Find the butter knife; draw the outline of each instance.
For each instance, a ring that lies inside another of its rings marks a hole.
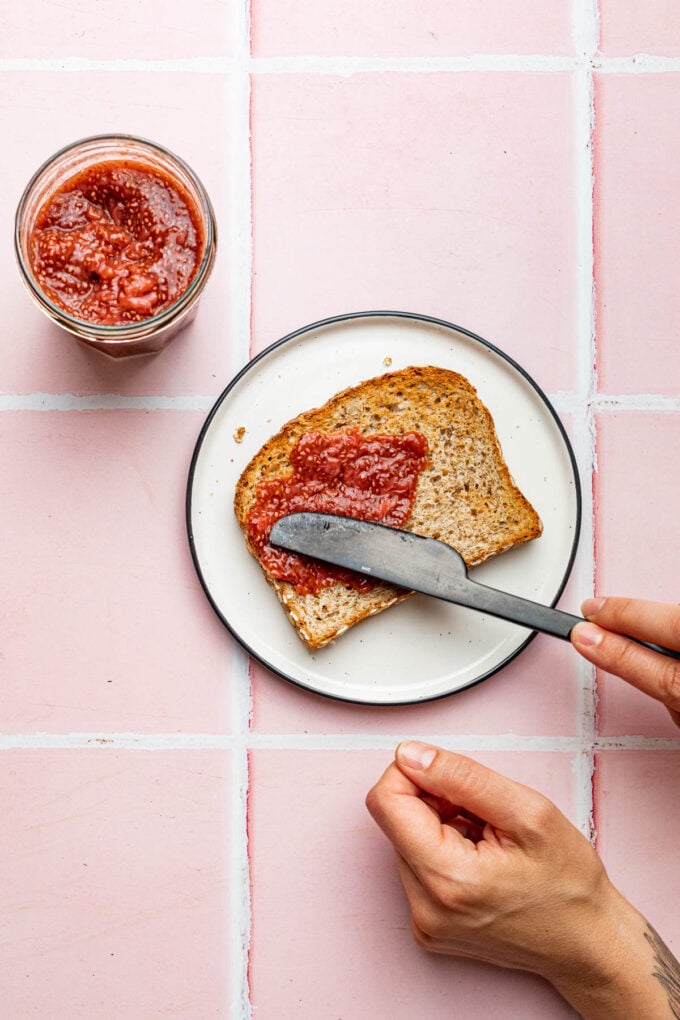
[[[455,549],[444,542],[383,525],[342,516],[311,512],[302,512],[283,516],[274,525],[268,539],[272,545],[349,569],[364,575],[466,607],[566,640],[577,623],[583,622],[583,618],[482,584],[469,578],[466,562]],[[632,639],[650,649],[680,661],[680,652],[649,643]]]

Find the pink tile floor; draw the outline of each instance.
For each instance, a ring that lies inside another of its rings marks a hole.
[[[155,1016],[273,1020],[502,1016],[519,1020],[574,1016],[552,989],[533,977],[425,955],[413,944],[390,850],[362,804],[400,738],[416,735],[458,748],[547,793],[595,841],[615,881],[680,953],[678,894],[680,738],[658,706],[574,659],[568,647],[539,636],[505,671],[481,685],[438,703],[390,710],[333,703],[297,689],[247,660],[206,603],[192,566],[184,528],[184,489],[193,443],[212,402],[247,358],[297,326],[341,312],[388,306],[440,316],[482,334],[518,360],[550,395],[570,431],[583,481],[584,520],[577,562],[562,603],[572,611],[593,590],[677,601],[676,523],[680,385],[677,162],[680,155],[680,8],[663,0],[473,2],[208,0],[138,4],[47,5],[29,0],[15,7],[0,37],[0,125],[6,144],[2,168],[0,303],[3,315],[0,421],[2,593],[0,597],[0,983],[7,1020],[141,1020]],[[181,153],[203,178],[216,207],[220,237],[218,262],[195,323],[159,357],[114,364],[64,338],[35,311],[19,282],[10,241],[15,204],[27,178],[50,152],[76,138],[113,129],[152,137]]]

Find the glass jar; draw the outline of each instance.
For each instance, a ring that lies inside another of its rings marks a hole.
[[[62,149],[45,162],[31,178],[18,205],[15,221],[15,250],[22,277],[32,297],[47,316],[74,337],[85,344],[115,358],[158,352],[195,317],[199,298],[210,274],[216,253],[216,223],[211,203],[200,181],[186,163],[167,149],[155,143],[129,135],[101,135],[80,140]],[[178,195],[190,211],[192,223],[196,224],[195,268],[187,286],[158,312],[136,320],[113,324],[80,318],[59,303],[54,291],[51,295],[40,278],[32,253],[31,242],[41,213],[56,193],[62,191],[72,178],[84,173],[93,179],[98,167],[106,164],[147,173],[163,182],[163,186]]]

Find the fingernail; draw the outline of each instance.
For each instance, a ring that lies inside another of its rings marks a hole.
[[[428,768],[432,763],[436,755],[436,749],[422,743],[415,741],[409,741],[400,745],[397,750],[397,760],[402,764],[414,769],[423,770]]]
[[[572,633],[572,637],[576,643],[589,647],[594,647],[600,644],[604,635],[602,630],[594,624],[586,622],[577,624]]]
[[[603,607],[605,603],[605,598],[591,598],[586,600],[582,603],[581,610],[582,614],[586,617],[592,616],[598,613]]]

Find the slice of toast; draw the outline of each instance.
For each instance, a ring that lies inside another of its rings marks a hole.
[[[420,432],[428,442],[430,459],[420,474],[411,515],[404,528],[418,534],[442,540],[456,548],[470,567],[541,534],[543,526],[535,510],[516,486],[506,465],[491,416],[472,386],[460,373],[426,365],[387,373],[339,393],[321,407],[304,412],[288,423],[260,449],[244,470],[237,484],[234,509],[252,555],[258,555],[246,532],[248,516],[255,503],[259,482],[291,474],[290,452],[304,433],[357,429],[362,435]],[[338,582],[322,589],[318,594],[300,595],[291,583],[274,578],[263,568],[297,633],[310,649],[319,649],[361,621],[413,594],[378,581],[369,592],[359,592]]]

